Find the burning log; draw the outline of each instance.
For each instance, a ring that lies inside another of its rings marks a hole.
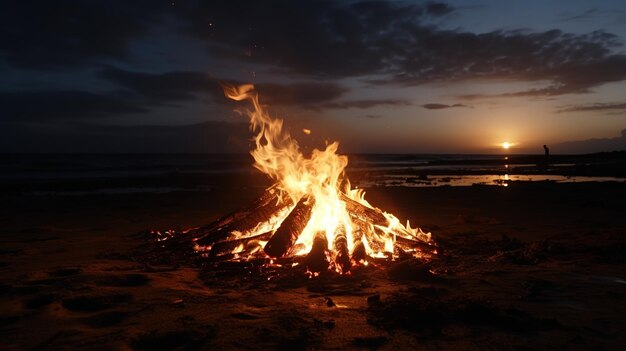
[[[368,256],[364,245],[362,241],[358,241],[360,242],[356,243],[352,253],[352,259],[356,262],[358,262],[362,260],[366,260]]]
[[[242,220],[259,208],[262,208],[269,204],[277,202],[279,193],[278,184],[275,184],[264,190],[260,197],[244,209],[240,209],[220,218],[208,226],[203,229],[208,232],[217,230],[225,226]]]
[[[353,218],[353,233],[361,233],[361,237],[364,237],[367,242],[368,246],[375,252],[381,252],[385,250],[385,243],[381,236],[382,230],[371,225],[367,222],[363,220],[357,218]],[[361,244],[363,245],[361,238]]]
[[[351,257],[356,263],[367,258],[367,252],[364,245],[362,240],[363,236],[363,232],[360,227],[354,226],[353,233],[353,240],[354,246],[353,251]]]
[[[401,246],[405,248],[407,247],[413,249],[417,249],[423,252],[431,254],[436,254],[438,247],[433,244],[433,245],[417,240],[410,239],[399,236],[396,236],[396,243]]]
[[[310,218],[314,203],[314,199],[310,197],[302,197],[295,207],[285,219],[265,246],[264,251],[267,255],[273,258],[278,258],[283,256],[294,244],[304,228],[305,228]]]
[[[231,240],[219,242],[215,244],[211,247],[210,254],[211,257],[215,257],[223,255],[232,253],[235,249],[241,245],[245,248],[252,242],[265,241],[269,240],[272,235],[272,231],[260,234],[238,239]]]
[[[211,226],[214,229],[204,229],[202,236],[195,235],[197,244],[201,246],[208,246],[220,241],[228,239],[232,231],[236,230],[242,233],[252,230],[260,224],[267,222],[275,215],[292,204],[290,198],[278,203],[278,194],[277,192],[271,197],[267,197],[265,193],[253,206],[245,210],[241,211],[244,215],[237,215],[238,219],[229,219],[228,224]]]
[[[327,269],[329,264],[326,256],[328,247],[328,243],[326,235],[322,230],[316,233],[314,238],[312,247],[310,252],[306,255],[305,263],[308,269],[312,272],[321,272]]]
[[[375,225],[384,226],[388,226],[388,221],[382,212],[378,209],[373,209],[366,206],[350,198],[346,195],[342,193],[339,198],[346,203],[346,209],[352,218],[371,223]]]
[[[340,224],[337,228],[335,232],[335,237],[333,241],[333,246],[336,253],[334,261],[342,273],[348,272],[351,266],[350,255],[349,255],[347,238],[346,229],[344,225]]]

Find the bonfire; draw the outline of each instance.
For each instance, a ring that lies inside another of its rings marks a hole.
[[[335,142],[328,144],[324,150],[314,150],[307,156],[302,153],[296,140],[283,129],[283,120],[270,117],[266,106],[260,104],[253,85],[236,86],[224,85],[225,97],[238,101],[248,101],[252,107],[235,110],[249,118],[251,130],[255,133],[254,141],[255,147],[251,153],[254,159],[254,166],[269,177],[275,183],[265,190],[259,198],[247,207],[225,216],[206,226],[179,231],[152,231],[158,242],[165,247],[188,245],[200,257],[212,260],[245,261],[258,260],[272,264],[290,259],[292,265],[304,264],[309,272],[316,274],[326,271],[348,274],[355,266],[366,266],[377,259],[393,260],[401,256],[428,259],[438,252],[430,233],[411,227],[408,221],[404,226],[398,218],[371,205],[364,197],[364,190],[353,188],[344,173],[349,157],[337,153],[339,144]]]

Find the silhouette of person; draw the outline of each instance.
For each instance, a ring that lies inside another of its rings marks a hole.
[[[544,150],[545,152],[545,156],[549,156],[549,147],[548,149],[547,145],[543,145]]]

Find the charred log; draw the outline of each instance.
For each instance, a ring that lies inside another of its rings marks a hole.
[[[321,272],[327,269],[329,264],[326,256],[328,247],[327,239],[325,233],[320,231],[321,232],[317,232],[314,238],[311,250],[307,255],[305,260],[305,264],[311,272]]]
[[[352,259],[356,262],[358,262],[362,260],[367,260],[368,256],[364,245],[362,241],[360,241],[355,244],[352,254]]]
[[[342,193],[341,196],[341,200],[345,202],[346,206],[346,209],[352,218],[355,219],[381,226],[388,226],[388,221],[380,209],[373,209],[366,206],[350,198],[346,195]]]
[[[400,236],[396,236],[396,244],[403,248],[417,249],[423,252],[431,254],[436,254],[438,248],[435,244],[431,245],[422,241],[405,238]]]
[[[197,244],[203,246],[208,246],[220,241],[227,240],[233,231],[246,232],[253,229],[260,224],[268,222],[272,217],[287,207],[291,206],[291,200],[287,199],[279,204],[277,194],[273,201],[263,202],[256,207],[242,211],[245,215],[244,217],[233,221],[226,225],[222,226],[212,227],[218,229],[210,230],[204,230],[202,235],[195,235]]]
[[[337,228],[335,232],[335,237],[333,241],[333,247],[336,254],[334,260],[341,272],[346,272],[350,270],[351,264],[349,252],[348,248],[348,244],[346,230],[345,226],[341,223]]]
[[[242,244],[245,249],[251,244],[255,244],[259,241],[267,241],[272,236],[272,232],[267,232],[261,234],[238,239],[231,240],[219,242],[212,246],[210,252],[210,256],[214,257],[219,256],[230,253]]]
[[[385,242],[381,237],[382,231],[378,228],[372,226],[366,222],[359,219],[353,218],[353,222],[354,232],[356,233],[360,232],[367,242],[368,246],[375,252],[383,252],[385,249]]]
[[[309,221],[314,203],[313,198],[307,197],[302,197],[292,211],[285,219],[265,246],[264,250],[267,255],[273,258],[277,258],[281,257],[287,253],[289,249],[293,246],[299,236]]]
[[[175,249],[179,247],[184,247],[195,241],[198,245],[205,246],[209,246],[217,242],[227,239],[231,231],[238,230],[253,229],[259,222],[254,223],[254,219],[261,221],[269,219],[275,213],[282,209],[291,205],[291,200],[287,199],[280,204],[280,193],[277,185],[273,185],[265,190],[258,199],[248,206],[224,216],[208,225],[181,232],[165,241],[161,246],[171,249]]]

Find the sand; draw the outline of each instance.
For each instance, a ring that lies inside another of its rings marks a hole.
[[[548,349],[623,350],[626,344],[626,215],[626,186],[621,183],[572,184],[514,183],[508,187],[370,188],[366,197],[371,203],[432,232],[443,251],[432,263],[409,260],[356,270],[350,277],[329,276],[313,279],[291,274],[271,277],[254,272],[203,268],[164,259],[161,264],[145,257],[150,240],[145,230],[155,228],[180,228],[203,225],[253,200],[267,184],[260,179],[216,181],[209,191],[106,195],[35,195],[9,191],[2,194],[0,269],[1,286],[0,349],[142,350],[311,349],[382,349],[543,350]]]

